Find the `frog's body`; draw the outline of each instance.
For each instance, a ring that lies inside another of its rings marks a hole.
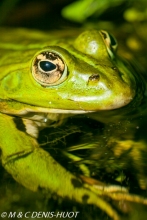
[[[0,136],[0,144],[2,152],[2,163],[5,168],[15,179],[26,187],[35,191],[41,188],[48,190],[62,197],[68,197],[82,203],[94,204],[106,211],[114,219],[118,218],[116,213],[109,204],[99,197],[100,191],[95,189],[85,178],[79,178],[67,171],[52,158],[49,153],[40,148],[37,140],[39,127],[57,126],[63,122],[69,115],[89,113],[89,116],[97,120],[104,122],[124,120],[132,108],[140,105],[141,98],[138,98],[138,93],[142,98],[145,91],[145,85],[140,75],[125,61],[116,55],[116,40],[106,32],[95,30],[84,32],[77,37],[71,37],[61,36],[55,37],[54,32],[50,35],[39,32],[26,32],[26,30],[12,30],[6,31],[1,28],[0,43],[1,58],[0,61],[0,100],[0,123],[1,127]],[[122,191],[121,198],[125,198],[126,193]],[[136,197],[132,197],[132,200],[136,201]],[[118,109],[114,111],[111,110]],[[113,195],[108,196],[113,197]]]

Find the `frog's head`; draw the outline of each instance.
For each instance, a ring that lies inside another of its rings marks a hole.
[[[37,52],[29,62],[30,59],[35,50],[27,50],[26,56],[28,52],[27,62],[22,59],[22,61],[14,65],[13,68],[8,71],[2,81],[1,86],[5,92],[5,96],[9,99],[35,106],[43,107],[51,109],[58,109],[59,111],[69,110],[67,111],[77,113],[90,111],[107,110],[120,108],[131,102],[135,95],[136,87],[136,78],[135,74],[129,65],[123,61],[117,56],[116,51],[117,43],[114,37],[105,31],[89,30],[79,35],[74,41],[66,39],[63,39],[51,42],[47,42],[47,46]]]

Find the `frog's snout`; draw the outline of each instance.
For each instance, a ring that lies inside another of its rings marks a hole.
[[[91,84],[89,85],[93,85],[97,84],[100,78],[100,75],[95,73],[96,74],[92,74],[89,78],[88,81],[88,85]]]

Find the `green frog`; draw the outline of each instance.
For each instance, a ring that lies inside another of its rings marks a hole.
[[[108,187],[85,175],[74,175],[61,165],[46,151],[40,147],[37,139],[39,134],[40,129],[47,127],[56,127],[68,122],[68,117],[76,115],[86,115],[92,119],[99,121],[105,124],[114,123],[121,123],[122,128],[109,136],[108,145],[115,145],[114,150],[115,156],[119,157],[122,149],[127,150],[134,146],[131,156],[136,156],[136,167],[138,164],[137,157],[139,153],[139,144],[132,138],[136,130],[138,116],[140,112],[140,107],[146,90],[146,86],[143,77],[127,61],[117,54],[117,40],[105,30],[88,30],[81,33],[71,32],[56,32],[46,33],[21,29],[5,29],[1,28],[0,35],[0,81],[1,85],[0,96],[0,136],[1,158],[3,167],[12,175],[14,179],[27,188],[34,191],[42,189],[80,203],[92,204],[105,211],[112,219],[119,219],[118,213],[103,197],[107,196],[115,200],[119,199],[139,202],[147,204],[146,200],[138,196],[129,194],[125,188],[117,186],[113,188],[113,192]],[[144,188],[144,175],[140,173],[140,185]],[[96,144],[89,140],[87,147]],[[127,132],[124,132],[124,127],[127,127]],[[127,118],[131,115],[132,119]]]

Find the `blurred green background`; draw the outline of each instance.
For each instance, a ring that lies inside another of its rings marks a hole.
[[[76,0],[78,1],[72,0],[24,0],[0,0],[0,24],[5,26],[18,27],[22,27],[42,29],[46,30],[51,29],[67,28],[68,27],[82,26],[86,23],[97,23],[101,21],[106,22],[112,22],[115,24],[120,25],[124,22],[134,23],[137,22],[142,22],[146,21],[147,17],[147,10],[146,8],[147,4],[146,0],[135,1],[137,0]]]

